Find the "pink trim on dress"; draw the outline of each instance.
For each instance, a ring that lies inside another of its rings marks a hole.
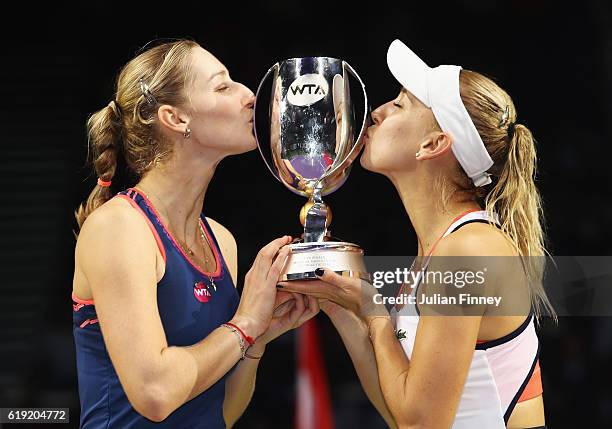
[[[207,229],[203,223],[201,217],[199,220],[200,224],[206,235],[215,257],[216,268],[215,272],[212,273],[201,270],[187,255],[169,231],[156,210],[152,204],[142,192],[136,188],[129,188],[132,190],[143,198],[148,207],[153,213],[171,241],[172,241],[175,247],[183,256],[192,267],[200,273],[206,276],[215,277],[219,276],[221,273],[221,265],[219,256],[219,252]]]
[[[86,319],[80,326],[80,328],[83,328],[88,325],[98,323],[98,319],[97,318],[95,319]]]
[[[126,200],[136,209],[141,213],[148,225],[154,236],[156,242],[165,264],[166,262],[166,254],[164,246],[162,241],[157,231],[149,219],[141,208],[135,201],[128,196],[132,192],[130,191],[128,195],[122,194],[115,195],[115,196]],[[73,291],[72,293],[72,300],[78,304],[73,304],[73,311],[79,311],[84,305],[94,305],[94,300],[83,300],[77,297]]]
[[[127,201],[142,214],[153,234],[158,247],[165,263],[166,263],[166,255],[164,246],[162,241],[157,231],[149,219],[139,205],[135,201],[125,194],[115,196],[124,199]]]
[[[73,291],[71,297],[72,295],[72,300],[77,303],[80,304],[80,307],[77,307],[80,309],[83,306],[90,305],[94,305],[94,303],[93,299],[91,300],[84,300],[77,297],[74,291]],[[76,310],[77,312],[78,310],[78,309]]]

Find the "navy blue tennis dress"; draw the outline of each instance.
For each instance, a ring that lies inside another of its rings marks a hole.
[[[217,242],[203,214],[200,215],[203,228],[213,249],[217,268],[215,273],[203,272],[192,263],[165,227],[155,209],[144,195],[136,189],[132,188],[117,194],[114,198],[124,198],[144,215],[154,235],[165,262],[165,273],[157,285],[157,303],[168,346],[188,346],[199,342],[215,329],[232,318],[237,310],[239,297],[221,253]],[[73,330],[75,343],[80,401],[81,406],[80,427],[85,429],[138,428],[199,428],[214,429],[226,427],[223,416],[223,404],[227,374],[204,392],[181,406],[162,422],[156,423],[147,419],[134,410],[127,398],[110,359],[104,343],[93,301],[81,300],[73,294]]]

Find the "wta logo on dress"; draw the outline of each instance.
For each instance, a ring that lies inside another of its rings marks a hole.
[[[315,103],[324,98],[328,92],[328,83],[322,75],[316,74],[306,74],[297,78],[290,86],[288,90],[287,98],[290,103],[296,106],[307,106]]]
[[[199,281],[201,282],[196,282],[194,285],[194,295],[196,299],[200,302],[205,303],[209,301],[211,297],[210,291],[208,290],[208,286],[203,282]]]

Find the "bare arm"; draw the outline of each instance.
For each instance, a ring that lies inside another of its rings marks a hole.
[[[244,412],[251,400],[255,389],[256,375],[260,359],[246,358],[238,364],[231,376],[226,380],[225,387],[225,395],[223,407],[223,412],[225,421],[228,427],[232,427]],[[235,286],[236,285],[238,268],[237,263],[237,245],[235,239],[229,230],[211,218],[207,218],[216,238]],[[249,349],[248,354],[250,356],[261,357],[265,350],[265,346],[260,343]]]
[[[388,426],[395,429],[397,426],[388,408],[383,396],[380,385],[376,360],[373,347],[368,335],[367,328],[364,322],[353,313],[330,301],[321,301],[321,308],[328,316],[337,330],[352,361],[362,386],[367,396],[374,406],[384,419]]]
[[[293,301],[293,305],[289,306],[284,314],[273,317],[266,331],[248,351],[248,357],[240,362],[230,377],[226,380],[225,389],[225,395],[223,407],[224,418],[228,427],[232,427],[244,412],[251,400],[255,389],[257,371],[260,360],[264,353],[267,343],[283,333],[300,325],[318,313],[318,306],[315,298],[310,299],[285,292],[277,292],[274,308],[286,301]],[[213,219],[207,218],[216,238],[235,285],[237,276],[237,247],[236,242],[231,232]]]
[[[396,337],[390,319],[373,319],[371,329],[382,391],[391,412],[401,428],[423,427],[432,428],[447,428],[451,426],[457,409],[473,353],[480,321],[479,317],[422,316],[420,320],[412,360],[408,359]]]
[[[461,305],[444,305],[420,306],[421,313],[412,354],[409,360],[395,335],[390,319],[381,318],[371,319],[371,336],[377,360],[382,391],[389,407],[399,426],[403,428],[423,427],[432,428],[449,428],[453,423],[473,356],[474,350],[480,328],[484,307],[472,308],[465,312]],[[468,255],[471,249],[481,249],[472,244],[450,238],[438,244],[436,256]],[[453,266],[457,258],[437,258],[435,262],[431,261],[429,270],[439,272],[455,271],[458,267]],[[428,290],[432,293],[443,293],[454,294],[457,289],[452,285],[446,290],[442,285],[429,283],[422,286],[423,290]],[[476,263],[476,258],[469,261],[460,260],[461,267],[474,271],[462,263]]]
[[[223,327],[218,328],[199,343],[186,347],[168,346],[157,306],[155,265],[157,255],[155,241],[141,216],[130,207],[121,207],[119,202],[94,212],[88,219],[82,229],[77,246],[79,264],[91,287],[101,328],[106,346],[121,383],[132,406],[144,416],[154,421],[161,421],[185,402],[203,392],[222,377],[241,357],[238,339],[234,333]],[[250,335],[255,337],[261,334],[269,322],[261,314],[272,311],[276,281],[267,281],[273,254],[287,241],[279,239],[275,244],[276,249],[262,250],[250,273],[253,283],[258,283],[258,291],[245,287],[240,308],[232,321]],[[248,303],[243,302],[246,293]]]
[[[399,428],[447,428],[451,426],[459,403],[473,354],[480,326],[482,315],[463,316],[459,310],[452,316],[426,313],[422,310],[411,360],[407,357],[396,336],[389,316],[384,306],[375,304],[373,298],[377,291],[370,285],[359,280],[340,276],[328,269],[319,278],[324,282],[306,282],[286,283],[292,290],[331,300],[341,305],[365,323],[370,325],[370,330],[380,386],[387,408]],[[449,239],[446,243],[442,242],[438,245],[439,255],[469,255],[468,250],[475,247],[465,243],[456,243]]]

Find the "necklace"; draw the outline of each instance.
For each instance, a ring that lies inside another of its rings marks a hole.
[[[207,254],[206,249],[207,246],[210,246],[206,237],[203,229],[200,222],[198,220],[198,226],[199,234],[202,245],[203,252],[206,266],[209,266],[210,261]],[[190,256],[194,257],[195,253],[186,243],[182,241],[177,239],[177,240],[185,252],[189,254]],[[205,267],[200,267],[203,268]],[[202,270],[205,271],[207,270]]]
[[[209,261],[208,257],[206,253],[206,245],[210,246],[200,222],[198,220],[198,224],[200,236],[202,242],[202,246],[205,259],[205,263],[209,266]],[[183,244],[184,243],[179,242],[184,251],[185,249],[193,258],[194,252],[190,248]],[[216,290],[216,285],[211,275],[207,275],[208,279],[215,292]],[[206,272],[205,267],[201,267],[198,263],[198,265],[202,272]],[[194,262],[195,264],[195,259]]]
[[[202,227],[200,219],[198,219],[197,224],[204,257],[204,266],[203,266],[195,260],[195,252],[186,244],[186,240],[184,241],[180,240],[176,234],[172,233],[172,236],[175,237],[175,241],[179,244],[182,250],[191,257],[191,262],[199,268],[203,273],[207,272],[206,267],[210,267],[211,263],[206,250],[208,248],[213,249]],[[153,193],[149,191],[145,193],[140,186],[139,188],[134,188],[138,190],[150,201],[151,200],[148,194],[153,195],[158,202],[162,206],[166,215],[168,211],[162,201]],[[207,275],[212,287],[216,292],[216,286],[211,275]],[[169,232],[172,232],[168,225]]]

